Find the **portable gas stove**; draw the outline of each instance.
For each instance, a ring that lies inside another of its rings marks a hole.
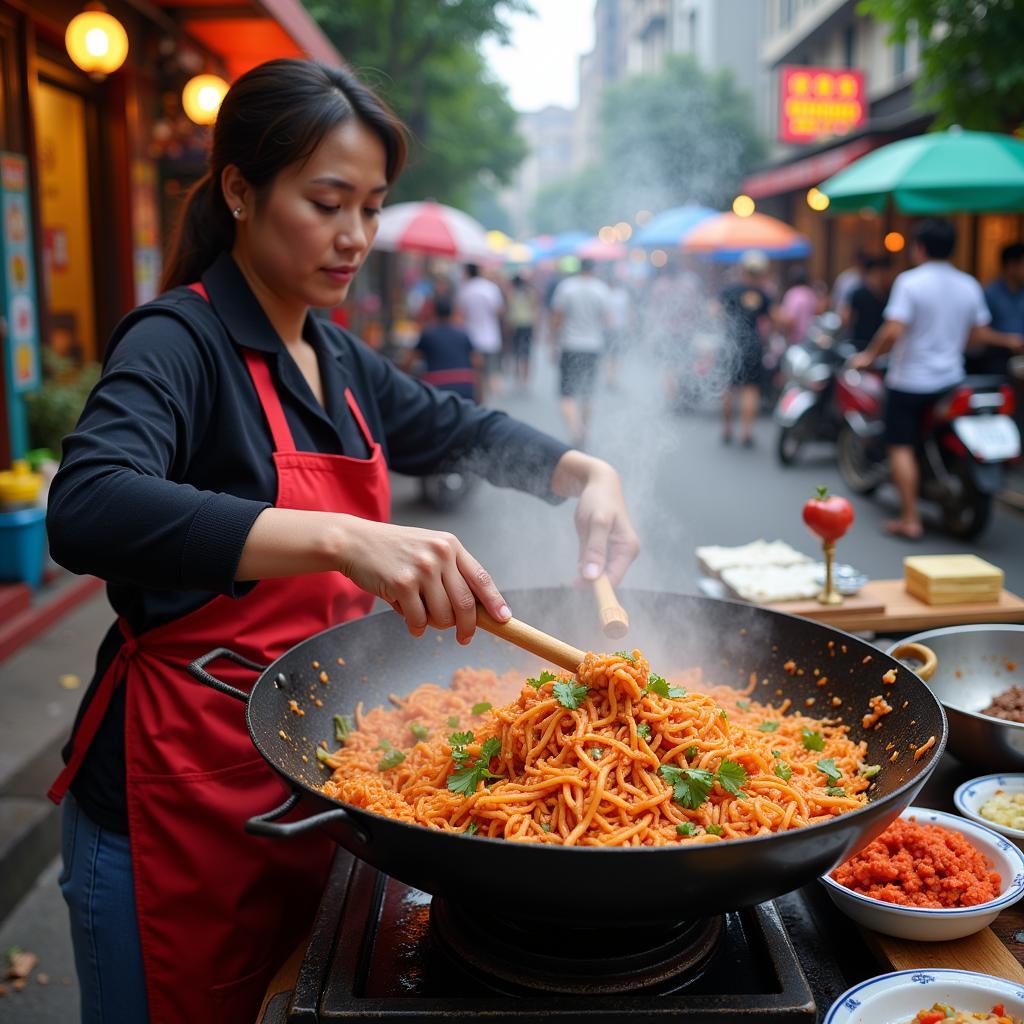
[[[855,982],[880,971],[851,924],[839,915],[816,885],[757,907],[659,929],[619,930],[554,931],[485,915],[476,906],[459,906],[436,899],[384,875],[339,848],[294,991],[277,995],[268,1008],[263,1024],[354,1022],[485,1020],[494,1024],[581,1024],[585,1020],[687,1021],[691,1024],[743,1024],[816,1024],[837,996]]]

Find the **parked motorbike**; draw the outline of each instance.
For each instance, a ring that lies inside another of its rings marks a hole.
[[[778,459],[785,466],[796,462],[805,444],[812,441],[837,442],[841,420],[835,400],[835,377],[856,348],[848,342],[840,342],[837,337],[842,322],[836,313],[826,313],[814,318],[804,340],[786,349],[781,364],[783,387],[772,416],[779,427],[776,449]]]
[[[945,529],[956,538],[969,539],[981,534],[990,519],[993,496],[1003,488],[1006,464],[1021,457],[1021,435],[1013,417],[1015,404],[1013,390],[1003,377],[969,376],[937,401],[924,423],[915,448],[920,472],[920,497],[939,504]],[[882,375],[874,371],[842,370],[835,379],[836,401],[841,417],[837,441],[838,466],[846,486],[856,493],[869,495],[888,477],[883,418],[885,392]]]

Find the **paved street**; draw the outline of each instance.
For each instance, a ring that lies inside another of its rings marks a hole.
[[[802,504],[820,482],[842,491],[838,475],[828,457],[786,471],[776,464],[773,453],[774,427],[766,420],[760,423],[757,449],[722,448],[717,418],[710,412],[679,418],[666,414],[657,381],[642,367],[633,367],[613,390],[601,389],[591,450],[613,461],[621,469],[645,549],[627,580],[633,585],[671,590],[693,590],[697,577],[692,548],[703,543],[736,544],[759,538],[781,538],[813,555],[816,545],[799,517]],[[394,518],[401,522],[452,529],[493,572],[500,585],[507,588],[568,583],[576,568],[576,545],[570,506],[551,508],[534,499],[482,485],[456,514],[446,517],[423,508],[415,481],[395,480]],[[35,951],[51,983],[42,987],[33,982],[26,991],[0,998],[0,1019],[15,1024],[41,1024],[75,1019],[76,989],[62,981],[72,974],[64,904],[56,888],[57,866],[53,863],[17,910],[0,925],[0,951],[16,945]],[[850,536],[840,543],[841,558],[877,577],[901,575],[904,554],[974,550],[1006,569],[1008,587],[1024,591],[1023,518],[1003,509],[997,510],[990,530],[973,549],[930,531],[922,543],[913,545],[883,536],[879,526],[892,507],[890,503],[853,499],[858,519]],[[561,433],[553,370],[545,361],[537,365],[530,393],[505,392],[499,404],[543,429]],[[65,655],[61,669],[87,677],[95,638],[57,630]],[[89,622],[103,619],[100,597],[88,612]],[[51,693],[53,680],[43,679],[42,686]]]

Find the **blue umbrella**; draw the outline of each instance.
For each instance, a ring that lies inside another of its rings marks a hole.
[[[801,241],[784,247],[759,248],[763,253],[771,259],[781,260],[805,258],[811,253],[811,246],[809,242]],[[723,249],[700,254],[712,262],[725,263],[736,263],[750,247],[740,249]]]
[[[715,214],[719,211],[695,204],[687,204],[682,206],[669,209],[657,214],[640,230],[635,233],[630,240],[630,246],[641,248],[674,248],[679,246],[687,233],[697,224]]]
[[[578,247],[585,242],[590,240],[591,235],[582,231],[565,231],[555,236],[553,243],[546,253],[541,254],[541,258],[548,257],[558,257],[570,255],[574,255]]]

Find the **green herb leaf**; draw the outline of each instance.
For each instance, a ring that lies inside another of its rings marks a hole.
[[[473,741],[474,737],[472,731],[465,731],[451,734],[448,738],[448,742],[451,747],[462,747]]]
[[[668,681],[661,676],[655,673],[650,673],[644,692],[658,695],[665,698],[678,699],[686,696],[686,690],[679,687],[670,687]]]
[[[723,760],[719,766],[716,777],[719,784],[732,795],[745,796],[741,791],[741,787],[747,783],[748,779],[747,773],[740,763],[729,760]]]
[[[392,746],[389,740],[382,738],[377,745],[376,749],[385,750],[389,750]]]
[[[841,778],[842,774],[840,770],[836,766],[834,758],[820,760],[816,763],[816,767],[828,778],[829,782],[833,784]]]
[[[684,756],[689,760],[691,760],[699,755],[699,748],[696,746],[690,746],[684,752]]]
[[[881,765],[871,765],[862,767],[859,773],[861,776],[867,779],[871,779],[877,776],[881,770]]]
[[[540,827],[543,831],[547,832],[551,832],[551,824],[547,822],[543,822]]]
[[[781,779],[788,782],[791,778],[792,774],[792,769],[789,765],[782,761],[779,761],[774,767],[774,774]]]
[[[447,724],[449,728],[455,729],[459,728],[459,720],[457,716],[452,716],[447,719]]]
[[[492,704],[489,702],[479,702],[481,703],[474,704],[471,710],[471,714],[475,716],[481,715],[492,709]]]
[[[775,732],[779,727],[779,722],[766,720],[761,723],[758,727],[758,730],[767,733]]]
[[[844,797],[847,795],[845,789],[842,787],[826,787],[826,795],[833,797]]]
[[[805,749],[815,751],[824,751],[824,739],[820,731],[813,731],[807,728],[801,728],[801,735],[802,742]]]
[[[728,720],[728,715],[725,709],[720,709],[719,713],[719,717],[723,719]]]
[[[774,750],[771,751],[773,757],[777,758],[781,758],[783,756],[782,755],[781,751],[772,749]]]
[[[482,743],[480,756],[486,765],[491,759],[499,754],[501,750],[501,740],[497,737],[492,737]]]
[[[348,715],[336,714],[333,717],[336,741],[343,745],[352,730],[352,725],[351,720]]]
[[[405,755],[402,751],[393,748],[387,752],[378,764],[378,771],[386,771],[402,763],[405,759]]]
[[[750,711],[750,702],[745,700],[737,700],[736,704],[738,708],[744,711]]]
[[[692,836],[696,834],[696,827],[690,822],[681,823],[676,825],[676,831],[679,836]]]
[[[613,652],[616,656],[620,657],[629,662],[635,664],[635,657],[633,653],[625,650],[621,650]]]
[[[476,792],[480,781],[501,777],[489,771],[486,761],[481,759],[476,761],[460,764],[454,773],[448,776],[447,787],[450,791],[464,795],[469,796]]]
[[[708,835],[720,836],[724,834],[724,828],[720,825],[712,823],[707,825],[705,829]]]
[[[572,710],[578,709],[587,697],[589,690],[586,686],[570,681],[562,681],[554,684],[553,689],[553,694],[561,705],[566,708]]]
[[[472,835],[476,834],[478,830],[478,826],[476,822],[471,822],[465,831],[467,834]]]
[[[590,749],[588,753],[592,760],[596,761],[600,761],[603,757],[605,753],[604,749],[599,747],[595,747]]]
[[[415,738],[420,741],[426,740],[429,736],[429,730],[425,727],[415,722],[410,724],[410,730]]]
[[[708,770],[687,768],[683,769],[668,765],[662,765],[659,769],[659,773],[668,784],[673,786],[673,800],[688,809],[695,810],[707,799],[714,781],[714,774]]]
[[[554,674],[544,669],[540,674],[538,678],[529,678],[525,681],[537,690],[546,683],[549,682],[554,682],[557,678]]]
[[[331,756],[329,752],[323,748],[318,746],[316,749],[316,756],[318,761],[322,764],[327,765]]]
[[[652,734],[650,725],[646,721],[637,725],[637,735],[646,740],[651,738]]]

